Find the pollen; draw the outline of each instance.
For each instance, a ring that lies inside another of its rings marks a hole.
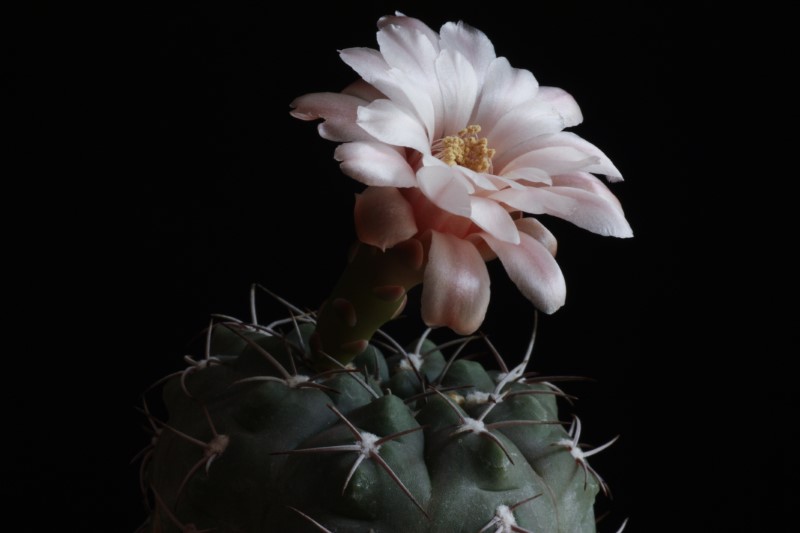
[[[485,172],[490,170],[492,165],[492,159],[496,152],[494,149],[488,147],[488,139],[484,137],[478,137],[482,127],[478,125],[469,125],[456,135],[444,137],[434,147],[439,150],[437,156],[450,166],[459,165],[477,172]]]

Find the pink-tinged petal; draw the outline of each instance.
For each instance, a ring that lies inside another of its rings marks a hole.
[[[492,194],[490,198],[508,205],[513,208],[532,214],[548,214],[568,221],[584,229],[606,236],[631,237],[632,231],[621,210],[613,203],[602,197],[583,190],[566,187],[531,187],[524,190],[506,189]]]
[[[411,116],[392,102],[388,100],[377,100],[364,107],[360,107],[357,112],[357,122],[360,127],[379,141],[395,146],[414,148],[423,153],[430,150],[428,138],[423,126],[416,118]]]
[[[436,73],[438,77],[442,98],[447,104],[444,109],[442,136],[454,135],[467,126],[467,122],[472,114],[478,94],[478,82],[474,68],[464,56],[451,50],[442,50],[435,62]]]
[[[408,164],[404,156],[396,149],[380,142],[354,142],[340,145],[336,150],[334,156],[341,163],[340,167],[344,173],[367,185],[376,186],[413,187],[417,185],[415,172]]]
[[[529,299],[536,307],[547,314],[551,314],[565,304],[566,294],[566,285],[561,271],[553,256],[545,246],[534,238],[522,232],[520,236],[520,244],[514,245],[496,239],[490,235],[486,234],[481,235],[497,255],[509,276],[525,297]]]
[[[363,99],[367,102],[382,98],[386,98],[386,96],[373,86],[361,79],[355,81],[346,87],[340,93],[350,95]]]
[[[568,147],[576,149],[586,154],[597,158],[596,161],[579,170],[605,175],[610,182],[622,181],[622,177],[619,171],[604,153],[595,146],[572,132],[562,132],[529,138],[524,142],[502,151],[499,150],[493,160],[495,171],[506,168],[510,162],[529,152],[551,147]]]
[[[579,208],[582,212],[579,226],[601,235],[622,238],[628,238],[633,237],[632,229],[627,221],[618,201],[609,200],[602,196],[579,189],[568,187],[553,186],[548,188],[550,192],[567,197],[579,204]]]
[[[530,167],[523,167],[510,170],[503,169],[503,177],[504,177],[514,180],[519,180],[533,183],[552,184],[552,179],[549,173],[541,169]]]
[[[526,185],[522,184],[512,177],[508,176],[489,175],[489,177],[495,185],[497,189],[502,189],[510,187],[516,189],[522,189],[526,188]]]
[[[537,144],[537,148],[550,147],[570,147],[583,152],[586,154],[597,158],[597,163],[589,165],[582,170],[593,173],[605,175],[609,182],[615,182],[623,180],[620,172],[605,154],[596,146],[577,135],[571,132],[560,132],[555,134],[546,136],[539,139]]]
[[[520,218],[514,221],[519,231],[532,237],[538,241],[555,257],[557,250],[557,241],[554,235],[540,222],[536,219],[531,217]]]
[[[417,173],[419,188],[427,198],[440,208],[448,212],[465,217],[469,217],[471,213],[470,198],[468,191],[464,185],[458,178],[450,167],[446,166],[426,166],[420,169]]]
[[[432,155],[424,155],[422,158],[423,167],[439,167],[443,169],[448,169],[456,181],[460,183],[465,189],[469,195],[476,194],[476,188],[471,177],[467,174],[472,171],[466,168],[456,165],[451,166],[436,157]]]
[[[351,48],[340,51],[340,58],[352,68],[368,83],[372,85],[381,92],[398,107],[417,118],[425,128],[427,134],[433,132],[435,125],[435,115],[433,103],[430,94],[422,87],[402,71],[392,68],[378,51],[367,48]]]
[[[513,108],[500,118],[494,126],[485,128],[480,134],[489,139],[490,146],[495,149],[500,156],[520,145],[544,135],[555,133],[563,129],[563,119],[547,104],[537,99],[531,99]],[[503,168],[498,165],[498,158],[494,157],[495,168]]]
[[[317,127],[321,137],[326,139],[339,142],[347,142],[357,140],[372,140],[371,136],[356,123],[358,107],[369,103],[365,100],[354,96],[335,93],[310,93],[297,98],[290,104],[293,109],[289,112],[293,117],[303,120],[311,120],[322,119],[326,120]]]
[[[513,68],[505,57],[500,57],[493,60],[489,67],[476,110],[475,114],[470,122],[482,125],[487,131],[495,125],[499,118],[512,108],[535,97],[538,91],[538,83],[532,73],[526,70]]]
[[[378,22],[378,28],[383,29],[390,25],[394,25],[419,32],[438,50],[439,46],[439,35],[433,30],[421,21],[415,18],[406,16],[398,12],[393,16],[385,16],[380,18]]]
[[[529,168],[542,170],[546,175],[558,174],[582,170],[590,165],[596,164],[600,161],[596,156],[588,155],[584,152],[568,146],[553,146],[541,148],[525,153],[508,163],[499,173],[505,175],[516,170]]]
[[[357,195],[354,212],[355,224],[357,235],[360,241],[384,250],[412,237],[417,233],[417,227],[414,221],[413,208],[396,188],[390,187],[369,187],[364,191]]]
[[[582,112],[574,98],[568,93],[561,88],[543,86],[539,88],[538,98],[552,105],[564,120],[565,127],[571,127],[580,124],[583,120]]]
[[[473,196],[471,198],[471,214],[470,219],[479,227],[496,238],[500,240],[514,244],[519,244],[519,232],[513,220],[507,211],[498,202],[484,198]]]
[[[471,334],[480,326],[484,319],[490,296],[490,281],[487,269],[483,260],[475,247],[469,242],[450,235],[432,231],[431,236],[431,243],[424,275],[422,294],[422,318],[428,326],[446,326],[463,335]]]
[[[621,210],[622,206],[616,197],[600,179],[587,172],[576,172],[561,175],[553,176],[552,181],[552,185],[563,187],[570,187],[584,190],[602,197],[615,205]]]
[[[453,169],[466,177],[471,183],[480,188],[486,190],[498,190],[499,188],[491,179],[490,175],[476,172],[466,167],[457,166]]]
[[[440,30],[441,48],[456,51],[465,58],[474,68],[479,84],[482,84],[491,63],[497,57],[492,43],[484,33],[462,22],[454,23],[450,22],[443,25]]]
[[[496,253],[492,250],[484,239],[480,237],[480,233],[473,233],[463,237],[473,245],[481,256],[484,262],[488,262],[497,258]]]

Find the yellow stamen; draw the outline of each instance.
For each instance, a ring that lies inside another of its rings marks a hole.
[[[496,153],[495,149],[488,148],[488,140],[484,138],[479,138],[478,134],[481,130],[480,125],[469,125],[468,127],[459,131],[457,135],[445,137],[436,145],[440,146],[439,158],[449,165],[459,165],[477,172],[485,172],[491,169],[491,159]]]

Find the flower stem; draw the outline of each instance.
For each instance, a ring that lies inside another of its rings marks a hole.
[[[362,352],[377,329],[401,312],[405,304],[407,291],[423,281],[424,250],[421,241],[410,239],[385,251],[362,243],[357,244],[349,263],[330,296],[322,305],[318,313],[316,330],[311,339],[312,356],[316,367],[323,369],[333,366],[326,355],[345,365]]]

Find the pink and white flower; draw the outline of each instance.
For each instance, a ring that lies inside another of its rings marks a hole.
[[[523,213],[552,215],[604,236],[629,237],[633,234],[617,199],[594,174],[605,175],[609,182],[622,180],[620,172],[598,148],[575,134],[561,130],[580,124],[583,115],[574,99],[562,89],[540,86],[530,71],[513,68],[505,57],[497,57],[489,39],[481,32],[462,23],[446,23],[437,34],[419,20],[398,14],[379,19],[377,39],[380,49],[356,48],[341,50],[341,58],[362,77],[340,93],[317,93],[301,96],[292,103],[292,115],[303,120],[323,119],[318,130],[323,138],[342,143],[334,152],[343,172],[368,186],[355,203],[355,222],[360,241],[385,249],[413,237],[427,244],[422,298],[422,318],[430,325],[446,325],[460,333],[470,333],[481,325],[489,302],[489,276],[484,262],[497,257],[524,295],[547,314],[563,306],[567,294],[563,275],[555,260],[556,239],[538,220]]]

